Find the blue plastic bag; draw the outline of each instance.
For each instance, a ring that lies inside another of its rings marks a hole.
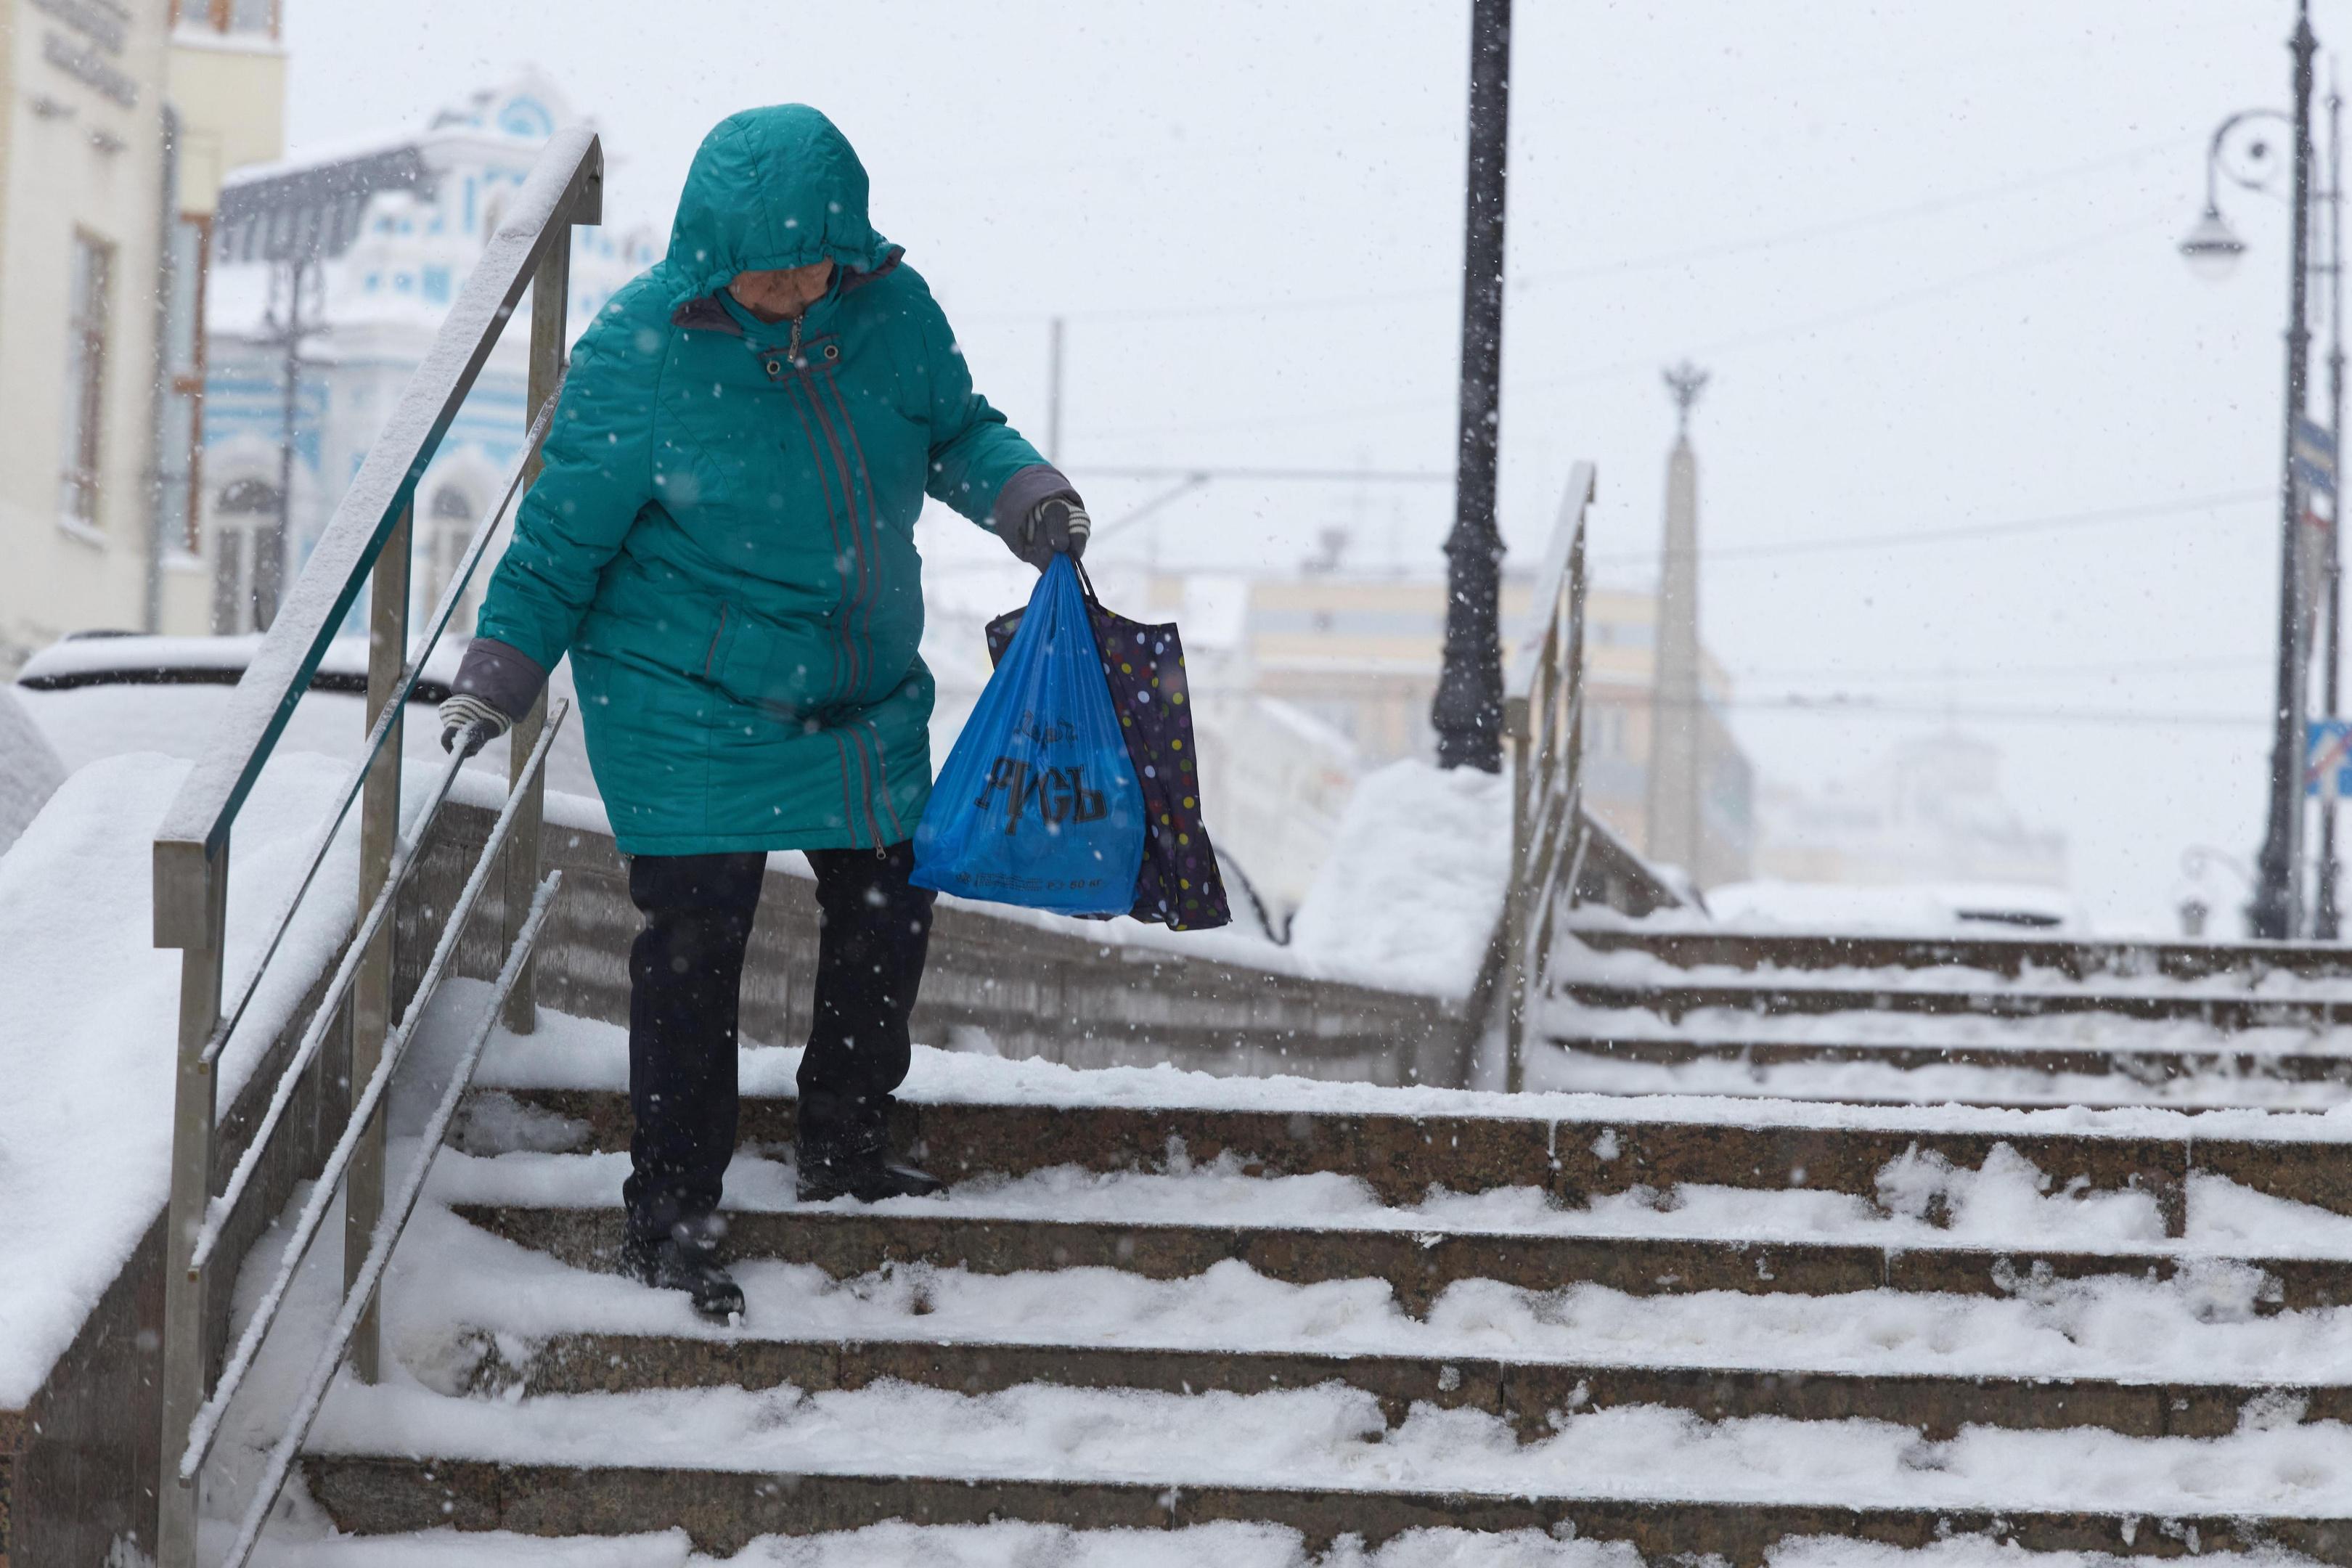
[[[962,896],[1082,916],[1126,914],[1134,901],[1145,833],[1143,798],[1112,701],[1075,565],[1059,554],[1041,576],[1021,624],[947,759],[914,836],[914,884]]]

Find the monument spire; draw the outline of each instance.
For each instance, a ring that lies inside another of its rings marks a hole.
[[[1687,360],[1663,372],[1677,412],[1676,437],[1669,457],[1662,560],[1657,604],[1644,848],[1652,859],[1683,868],[1696,882],[1702,882],[1705,720],[1700,680],[1697,597],[1696,461],[1689,437],[1689,416],[1708,379],[1708,374]]]

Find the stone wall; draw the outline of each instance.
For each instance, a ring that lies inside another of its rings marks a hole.
[[[160,1205],[155,1218],[25,1412],[0,1411],[0,1568],[63,1568],[146,1559],[112,1556],[121,1542],[152,1555],[156,1517],[154,1489],[162,1443],[160,1386],[164,1271],[164,1222]],[[239,1260],[288,1203],[297,1184],[315,1173],[348,1117],[349,1095],[331,1037],[306,1074],[254,1185],[223,1235],[223,1257]],[[324,995],[322,973],[234,1100],[218,1113],[215,1192],[248,1145],[276,1083]],[[207,1339],[215,1376],[224,1357],[236,1268],[215,1268],[208,1281]]]

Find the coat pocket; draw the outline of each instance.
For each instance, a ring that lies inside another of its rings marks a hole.
[[[729,697],[781,719],[801,720],[823,710],[832,700],[830,668],[806,630],[772,621],[732,603],[723,603],[716,618],[707,651],[704,677]]]

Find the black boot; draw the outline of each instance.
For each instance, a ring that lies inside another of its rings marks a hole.
[[[739,1286],[717,1258],[717,1237],[712,1229],[682,1224],[673,1226],[667,1236],[649,1239],[632,1230],[622,1246],[622,1269],[650,1288],[687,1291],[697,1313],[720,1323],[741,1319],[745,1300]]]
[[[811,1121],[805,1102],[797,1141],[797,1192],[801,1202],[822,1202],[846,1195],[868,1203],[889,1197],[930,1195],[941,1190],[945,1184],[924,1170],[893,1160],[887,1132],[886,1100],[880,1111],[861,1114],[850,1120]]]

